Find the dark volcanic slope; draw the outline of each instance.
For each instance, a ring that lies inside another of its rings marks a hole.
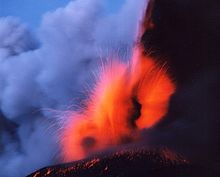
[[[107,155],[103,157],[99,156],[85,160],[80,161],[66,164],[49,167],[39,170],[28,176],[29,177],[39,177],[43,176],[48,177],[161,177],[197,177],[210,177],[215,176],[206,170],[194,167],[181,157],[172,152],[167,150],[151,151],[141,149],[137,150],[126,150]]]

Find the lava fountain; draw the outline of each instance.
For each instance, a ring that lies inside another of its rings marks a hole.
[[[64,161],[78,160],[93,152],[99,151],[109,147],[134,141],[138,139],[139,134],[142,129],[152,127],[166,114],[170,96],[174,93],[175,87],[166,71],[166,67],[156,64],[153,59],[145,55],[141,47],[136,47],[130,62],[128,63],[124,63],[116,59],[114,59],[104,66],[102,70],[95,86],[88,100],[86,100],[86,105],[84,109],[79,112],[73,112],[63,133],[61,141]]]
[[[111,147],[137,141],[140,133],[142,129],[150,128],[160,121],[161,119],[167,112],[170,96],[175,92],[175,86],[168,74],[165,66],[157,64],[154,59],[147,56],[142,46],[140,44],[134,47],[132,55],[129,62],[123,62],[118,59],[112,59],[103,66],[97,79],[95,86],[92,90],[88,98],[85,102],[85,106],[82,110],[72,112],[61,136],[62,155],[65,162],[81,159],[92,153]],[[143,31],[142,27],[139,31]]]

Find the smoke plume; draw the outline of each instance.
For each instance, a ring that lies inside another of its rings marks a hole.
[[[59,121],[56,118],[57,112],[64,112],[70,106],[72,110],[77,109],[73,105],[77,105],[85,95],[82,94],[85,89],[85,82],[90,82],[92,85],[91,74],[92,71],[96,71],[101,60],[117,54],[119,58],[126,59],[130,54],[130,49],[135,41],[140,16],[146,1],[144,0],[126,0],[119,9],[113,12],[106,12],[107,7],[104,0],[78,0],[70,2],[65,8],[60,8],[53,12],[49,12],[43,16],[41,25],[35,34],[29,31],[27,27],[14,17],[6,17],[0,18],[0,102],[1,113],[0,122],[4,125],[0,127],[0,163],[1,168],[0,175],[6,177],[23,176],[41,167],[59,162],[59,149],[57,139],[57,129]],[[7,129],[2,127],[11,127]]]

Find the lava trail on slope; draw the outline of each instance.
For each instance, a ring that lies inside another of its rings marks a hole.
[[[166,149],[149,150],[142,148],[130,150],[120,150],[116,152],[103,155],[95,155],[94,157],[79,161],[44,168],[35,172],[27,177],[160,177],[164,176],[175,177],[218,177],[213,171],[197,166],[192,166],[189,162],[179,155],[172,152]]]

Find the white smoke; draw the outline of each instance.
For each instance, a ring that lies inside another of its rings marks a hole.
[[[85,84],[91,77],[91,71],[97,70],[100,60],[116,53],[120,56],[125,56],[129,52],[129,48],[133,45],[141,13],[146,2],[145,0],[127,0],[123,3],[121,8],[113,13],[106,12],[106,7],[103,0],[77,0],[71,2],[64,8],[60,8],[53,12],[50,12],[44,15],[41,25],[36,34],[38,37],[37,41],[25,25],[21,24],[18,20],[11,17],[0,18],[0,110],[5,116],[9,120],[17,124],[16,134],[16,138],[12,138],[11,135],[7,135],[5,139],[0,137],[0,148],[3,147],[0,153],[0,176],[7,177],[24,176],[43,166],[50,165],[58,162],[56,156],[59,151],[56,135],[56,129],[53,125],[57,121],[54,116],[45,111],[46,109],[59,110],[65,110],[68,105],[76,104],[81,97]],[[0,129],[2,135],[5,131]]]

